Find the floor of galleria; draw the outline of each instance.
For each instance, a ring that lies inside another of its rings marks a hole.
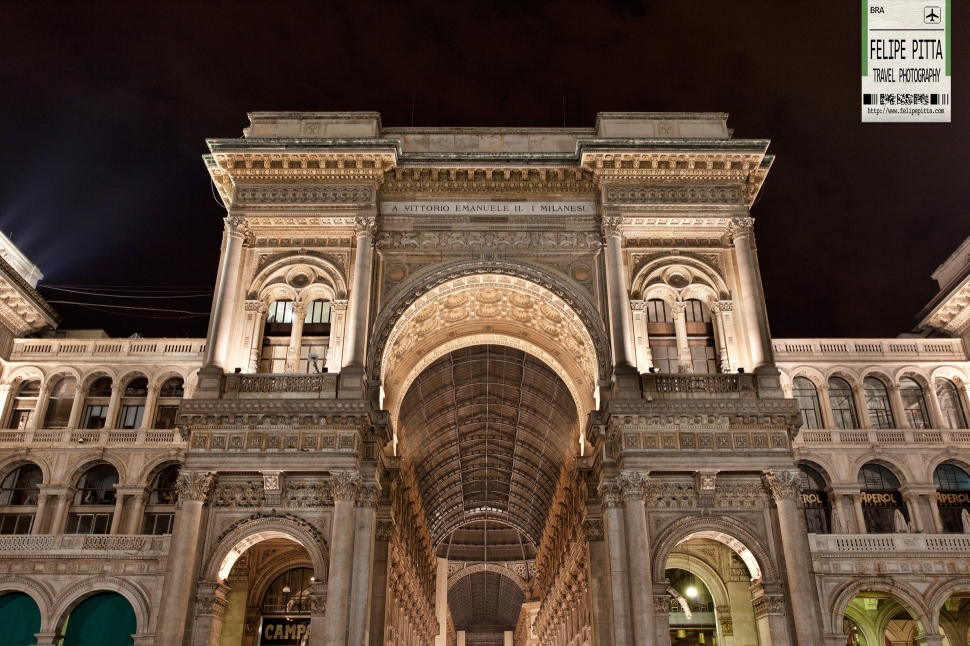
[[[762,289],[752,208],[774,161],[767,140],[734,139],[722,113],[601,113],[591,129],[384,128],[377,113],[253,113],[243,138],[209,140],[204,163],[227,211],[208,335],[203,339],[109,338],[98,330],[61,330],[58,313],[35,291],[42,272],[0,235],[0,623],[10,644],[182,646],[339,645],[854,646],[967,644],[970,630],[970,359],[970,239],[933,273],[940,288],[912,331],[890,339],[772,339]]]

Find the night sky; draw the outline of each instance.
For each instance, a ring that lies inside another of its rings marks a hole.
[[[776,160],[753,214],[773,336],[894,336],[915,326],[915,316],[938,290],[930,275],[970,233],[967,213],[970,15],[958,2],[953,20],[953,124],[860,124],[860,17],[859,2],[528,2],[289,2],[95,3],[88,10],[63,2],[5,2],[0,17],[0,142],[8,165],[0,184],[0,227],[41,268],[45,284],[211,290],[215,277],[224,211],[216,202],[202,160],[206,138],[240,136],[250,111],[375,110],[387,127],[412,125],[419,126],[559,127],[579,127],[592,127],[598,111],[728,111],[735,138],[769,138]],[[165,319],[122,317],[76,306],[56,304],[67,328],[103,327],[113,335],[204,336],[207,318]],[[119,303],[209,312],[206,297]],[[109,301],[41,289],[50,300]]]

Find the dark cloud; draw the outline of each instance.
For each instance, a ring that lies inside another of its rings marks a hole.
[[[965,11],[954,13],[954,124],[879,125],[859,123],[859,5],[846,2],[530,2],[453,3],[215,2],[138,4],[101,2],[90,8],[50,2],[7,4],[0,41],[0,136],[8,167],[0,189],[0,227],[39,264],[51,284],[212,286],[222,225],[201,160],[205,137],[239,137],[249,110],[379,110],[386,126],[411,125],[422,126],[560,126],[585,126],[592,125],[598,110],[726,111],[737,137],[770,138],[777,161],[756,208],[758,248],[773,332],[776,336],[892,336],[913,326],[914,316],[936,291],[929,275],[970,232],[962,193],[966,172],[961,153],[967,141],[967,39],[958,37],[970,30]],[[68,326],[106,326],[113,334],[203,335],[204,320],[173,322],[114,318],[61,306]]]

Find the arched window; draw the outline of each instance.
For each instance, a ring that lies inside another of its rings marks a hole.
[[[941,424],[943,428],[952,429],[967,429],[966,417],[957,387],[952,381],[942,378],[938,378],[935,382],[937,395],[942,416]]]
[[[830,402],[836,426],[840,429],[858,429],[858,422],[852,389],[849,384],[842,378],[833,376],[828,380]]]
[[[709,310],[702,301],[695,299],[689,299],[685,301],[685,316],[688,346],[690,350],[694,373],[717,373],[717,366],[713,324],[711,320]]]
[[[178,412],[184,392],[184,383],[182,377],[173,377],[164,382],[159,391],[155,416],[152,427],[156,429],[174,429]]]
[[[61,378],[54,386],[49,397],[43,428],[48,429],[63,429],[69,427],[70,417],[76,392],[77,380],[72,375]]]
[[[36,464],[28,463],[15,468],[5,477],[0,485],[0,507],[37,506],[40,494],[39,486],[43,481],[42,471]],[[29,534],[36,516],[32,511],[28,513],[21,513],[27,510],[9,509],[4,513],[0,513],[0,534]]]
[[[908,377],[903,377],[899,381],[900,394],[903,406],[903,411],[910,426],[914,429],[925,429],[931,426],[928,412],[922,388],[916,380]]]
[[[862,504],[867,532],[872,533],[897,533],[897,511],[901,514],[903,522],[908,522],[908,515],[901,495],[898,490],[900,485],[898,480],[892,472],[884,466],[874,463],[868,463],[860,469],[858,481],[862,488]]]
[[[671,310],[669,304],[661,299],[651,299],[646,302],[647,330],[653,365],[661,373],[678,373],[678,354],[675,328]]]
[[[78,491],[75,500],[75,505],[82,507],[90,507],[106,505],[114,505],[116,500],[116,491],[114,485],[119,482],[118,472],[113,466],[106,464],[100,464],[87,470],[78,481],[77,487]],[[79,509],[69,515],[67,533],[78,534],[108,534],[113,514],[107,511],[101,512]]]
[[[117,428],[126,429],[136,429],[141,427],[144,415],[148,386],[148,380],[144,377],[137,377],[127,382],[121,403],[121,413]]]
[[[11,419],[10,428],[19,429],[26,429],[33,417],[37,402],[40,390],[40,380],[30,380],[22,383],[19,388],[14,403]]]
[[[934,483],[938,485],[937,502],[944,532],[951,533],[964,533],[963,515],[964,510],[970,510],[970,476],[963,469],[951,464],[940,464],[934,471]]]
[[[148,508],[145,513],[143,533],[153,535],[171,534],[174,521],[174,506],[177,502],[177,482],[180,466],[176,464],[167,467],[159,471],[152,482]]]
[[[799,465],[801,477],[801,493],[808,533],[820,533],[824,534],[831,533],[831,525],[830,508],[826,492],[826,483],[821,474],[815,469],[806,465]]]
[[[282,574],[271,583],[264,597],[262,611],[264,615],[285,614],[310,614],[310,599],[314,578],[313,569],[303,567],[290,570]]]
[[[100,429],[105,426],[111,394],[112,382],[111,377],[102,377],[95,380],[88,389],[86,405],[83,424],[83,428],[88,429]]]
[[[804,377],[795,377],[793,380],[793,396],[798,402],[803,422],[803,428],[808,429],[821,429],[823,425],[817,389],[811,380]]]
[[[886,386],[880,379],[873,377],[865,377],[864,382],[866,404],[871,426],[875,429],[890,429],[896,427]]]
[[[331,302],[323,300],[316,300],[308,304],[302,333],[299,369],[301,373],[317,373],[328,372],[325,364],[329,342],[331,327]]]

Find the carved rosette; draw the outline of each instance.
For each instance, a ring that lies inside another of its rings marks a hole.
[[[182,503],[186,501],[198,501],[204,503],[212,486],[214,480],[212,472],[202,471],[188,471],[182,470],[179,473],[176,485],[176,489],[178,497],[178,504],[181,508]]]
[[[332,492],[332,496],[335,501],[355,501],[361,480],[359,473],[355,471],[336,471],[332,473],[330,484]]]
[[[358,216],[355,220],[355,234],[358,238],[363,237],[373,237],[376,233],[376,217],[372,216]]]
[[[621,487],[616,483],[603,482],[598,488],[598,493],[602,508],[618,508],[623,506],[623,497]]]
[[[618,477],[617,482],[622,492],[622,496],[625,501],[638,500],[645,500],[647,493],[648,474],[644,472],[634,471],[622,471]]]
[[[622,216],[603,216],[601,224],[602,233],[605,239],[606,238],[613,236],[621,237],[624,220]]]
[[[382,489],[380,483],[376,482],[370,483],[363,483],[359,485],[357,489],[356,500],[357,506],[362,507],[367,507],[376,508],[379,500]]]
[[[796,500],[801,492],[800,472],[797,470],[772,470],[763,475],[763,479],[766,486],[771,492],[776,501],[789,500]]]

